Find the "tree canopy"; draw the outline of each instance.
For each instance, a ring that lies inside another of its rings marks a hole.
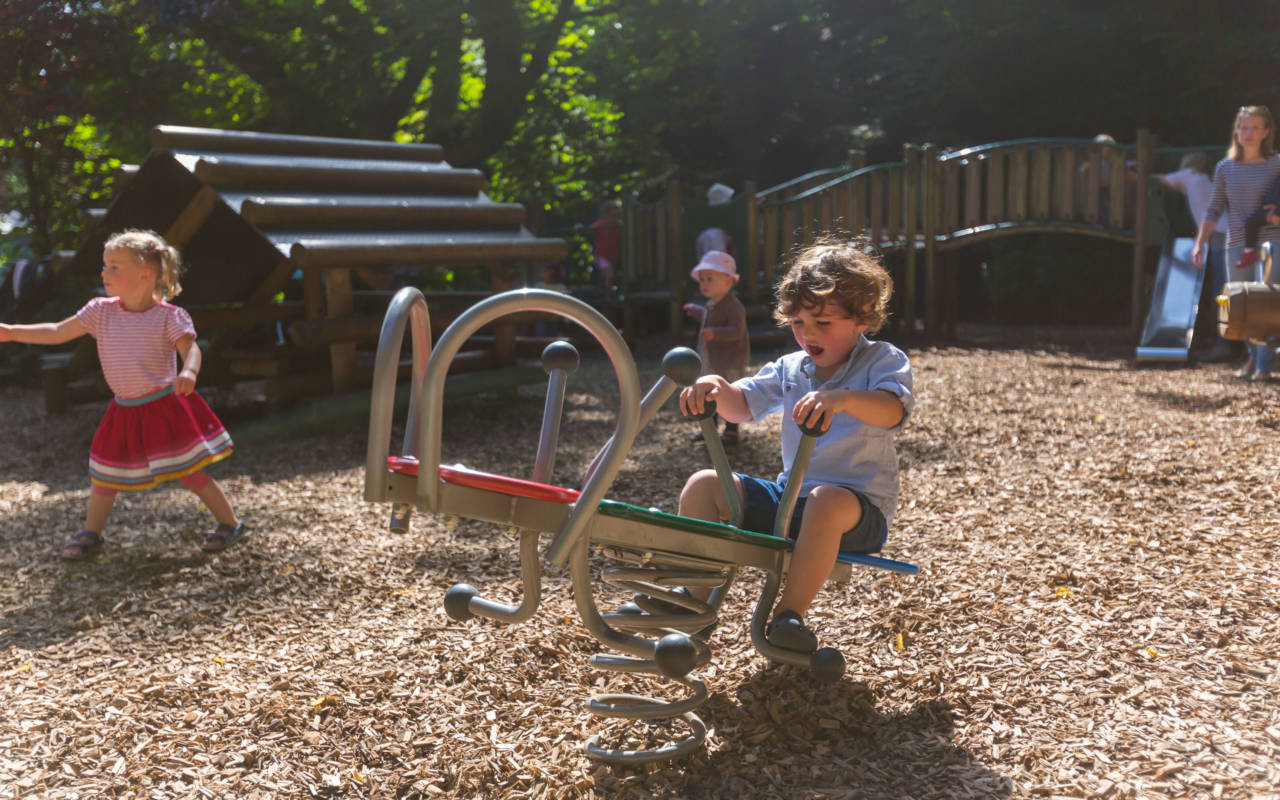
[[[1104,130],[1127,142],[1144,125],[1170,144],[1226,144],[1236,106],[1271,102],[1280,58],[1272,40],[1280,9],[1272,0],[1242,0],[1227,7],[1179,0],[1029,4],[1007,0],[794,0],[424,0],[412,4],[388,0],[12,0],[0,7],[0,71],[7,99],[0,107],[0,174],[11,203],[24,213],[35,251],[75,245],[85,206],[100,202],[116,166],[145,157],[147,130],[158,123],[440,143],[451,163],[485,169],[495,195],[548,209],[579,210],[626,187],[654,186],[673,174],[698,182],[755,180],[763,186],[840,162],[851,147],[866,147],[872,160],[896,159],[906,141],[958,146],[1025,136],[1091,136]]]

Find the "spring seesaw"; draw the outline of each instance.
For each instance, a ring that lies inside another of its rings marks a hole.
[[[513,526],[519,530],[520,600],[513,605],[483,597],[471,584],[457,584],[444,595],[445,612],[456,621],[480,616],[509,624],[530,619],[539,607],[542,564],[568,568],[579,619],[594,638],[621,655],[593,655],[592,664],[603,670],[661,676],[686,688],[686,696],[673,701],[633,694],[601,694],[587,700],[587,710],[602,717],[648,720],[679,718],[689,727],[687,737],[649,750],[609,749],[595,735],[583,744],[588,757],[614,763],[643,763],[678,758],[704,743],[707,725],[694,713],[708,698],[707,687],[693,673],[712,659],[708,639],[718,623],[720,607],[741,569],[763,570],[766,580],[750,621],[752,646],[769,660],[808,668],[818,681],[837,681],[846,669],[843,654],[828,646],[810,654],[777,647],[765,638],[766,624],[787,569],[792,544],[786,532],[818,431],[804,431],[771,536],[739,528],[743,516],[727,458],[715,429],[712,407],[700,416],[704,440],[730,507],[729,525],[693,519],[604,498],[637,436],[678,388],[692,384],[702,372],[699,356],[689,348],[674,348],[663,357],[661,377],[643,397],[634,361],[620,334],[597,310],[569,295],[537,289],[514,290],[489,297],[457,317],[432,349],[427,304],[421,292],[409,286],[395,294],[384,319],[375,361],[365,479],[366,501],[391,503],[390,528],[407,532],[413,510]],[[532,476],[524,479],[440,464],[444,385],[448,367],[467,339],[483,326],[506,314],[533,311],[555,314],[577,323],[596,339],[613,365],[619,387],[620,403],[615,430],[585,471],[578,489],[552,484],[567,379],[579,364],[578,352],[569,342],[552,342],[541,354],[548,381]],[[401,456],[391,455],[390,445],[397,374],[406,331],[412,346],[410,399]],[[589,558],[592,553],[607,560],[602,581],[634,592],[633,601],[614,611],[601,611],[595,600]],[[915,575],[916,565],[866,554],[840,553],[830,579],[847,581],[853,564]],[[678,587],[704,587],[711,591],[707,601],[674,590]],[[541,534],[553,535],[540,555]]]

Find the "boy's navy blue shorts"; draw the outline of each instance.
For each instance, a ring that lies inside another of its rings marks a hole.
[[[774,524],[784,487],[779,483],[735,472],[742,484],[744,499],[743,529],[771,535],[774,531]],[[875,553],[881,550],[887,538],[887,523],[882,513],[863,493],[850,489],[860,501],[862,510],[861,520],[853,528],[842,535],[839,548],[842,552]],[[806,498],[797,498],[789,530],[789,537],[794,539],[798,536]]]

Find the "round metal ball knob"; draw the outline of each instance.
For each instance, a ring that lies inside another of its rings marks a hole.
[[[664,375],[680,386],[689,386],[701,375],[702,371],[701,359],[695,351],[686,347],[677,347],[667,352],[662,361],[662,370]]]
[[[815,680],[822,683],[830,683],[838,681],[842,676],[845,670],[845,658],[836,648],[826,647],[818,650],[810,656],[810,670]]]
[[[658,668],[665,676],[675,679],[683,678],[695,667],[697,650],[695,645],[687,635],[682,633],[671,633],[662,637],[655,646],[654,655],[654,660]]]
[[[547,345],[542,352],[541,359],[543,368],[548,374],[557,369],[563,370],[570,375],[579,367],[580,359],[577,349],[568,341],[556,341]]]
[[[447,590],[444,600],[444,607],[449,617],[457,621],[465,621],[471,619],[475,616],[470,610],[469,606],[470,600],[478,595],[478,590],[473,586],[463,583],[459,583]]]

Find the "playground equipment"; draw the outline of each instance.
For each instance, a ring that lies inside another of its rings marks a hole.
[[[438,145],[247,132],[160,125],[150,131],[151,151],[141,165],[128,168],[108,209],[100,211],[67,269],[72,274],[97,275],[106,236],[128,227],[154,229],[181,250],[186,267],[180,303],[189,310],[202,337],[213,337],[205,346],[205,382],[264,379],[269,403],[283,407],[304,396],[355,390],[369,385],[371,374],[358,359],[357,346],[376,341],[385,307],[396,287],[394,271],[442,265],[489,272],[489,294],[521,285],[512,268],[563,260],[569,249],[562,239],[536,237],[524,228],[524,206],[493,201],[484,193],[485,179],[481,171],[450,166]],[[475,340],[467,366],[473,369],[513,364],[518,353],[515,323],[496,326],[490,341]],[[86,370],[62,367],[61,373],[44,376],[49,410],[62,410],[76,395],[67,385]],[[288,328],[289,342],[244,335],[254,327],[274,330]],[[86,339],[87,355],[79,360],[92,362],[93,341]],[[358,291],[357,277],[373,288]]]
[[[390,526],[407,531],[413,509],[513,526],[520,530],[521,599],[516,606],[490,600],[469,584],[457,584],[444,596],[445,611],[457,621],[479,616],[510,623],[533,617],[540,603],[541,561],[569,569],[578,617],[594,638],[622,654],[593,656],[593,664],[604,670],[662,676],[688,689],[688,696],[674,701],[630,694],[604,694],[589,699],[587,709],[595,715],[627,719],[682,718],[690,730],[684,739],[650,750],[609,749],[594,736],[583,745],[589,757],[612,762],[641,763],[680,757],[704,742],[706,726],[695,712],[707,699],[707,687],[691,673],[712,659],[707,640],[727,592],[742,569],[762,570],[767,577],[750,622],[750,637],[757,651],[771,660],[809,668],[819,680],[838,680],[846,663],[833,647],[806,654],[776,647],[765,639],[765,626],[787,568],[791,545],[786,531],[817,432],[803,435],[772,536],[739,529],[741,514],[727,460],[708,409],[701,422],[708,450],[732,508],[730,525],[687,518],[604,498],[636,437],[678,387],[691,384],[701,372],[697,354],[686,348],[675,348],[663,359],[663,375],[643,397],[635,364],[621,335],[597,310],[570,296],[541,290],[518,290],[492,296],[459,315],[432,349],[427,302],[418,290],[406,287],[394,296],[384,320],[376,358],[366,465],[365,500],[391,503]],[[531,481],[440,464],[445,372],[464,341],[478,328],[502,316],[531,310],[562,316],[582,326],[602,346],[616,373],[621,401],[614,432],[586,470],[577,490],[552,484],[566,382],[579,363],[576,351],[567,343],[552,343],[542,354],[548,385]],[[406,331],[411,341],[412,388],[401,456],[389,454],[396,376]],[[602,613],[594,597],[589,559],[593,552],[610,563],[602,572],[605,582],[634,591],[634,605]],[[865,554],[841,553],[833,577],[846,578],[853,564],[915,575],[916,565]],[[684,585],[711,589],[707,602],[673,589]],[[539,559],[540,536],[545,532],[554,536]]]
[[[1270,282],[1275,252],[1272,242],[1264,242],[1260,251],[1263,268],[1263,282],[1230,282],[1225,285],[1222,294],[1217,297],[1219,309],[1219,331],[1224,338],[1236,340],[1251,339],[1263,340],[1275,336],[1280,336],[1280,286]]]
[[[1206,269],[1194,265],[1191,256],[1194,243],[1194,238],[1178,238],[1167,241],[1160,255],[1147,318],[1136,351],[1136,361],[1185,361],[1189,356]],[[1210,252],[1210,257],[1220,259],[1226,257],[1218,249]]]
[[[1148,256],[1156,248],[1167,248],[1169,228],[1161,183],[1150,179],[1163,159],[1172,168],[1178,156],[1199,148],[1156,148],[1150,131],[1139,129],[1135,144],[1113,144],[1085,139],[1045,138],[1011,140],[946,151],[933,145],[904,144],[902,161],[867,165],[862,151],[851,151],[847,166],[816,171],[759,191],[749,184],[732,206],[740,215],[741,236],[735,234],[735,254],[742,277],[738,290],[746,303],[762,302],[777,278],[777,270],[797,243],[806,243],[825,232],[862,234],[887,254],[901,254],[902,267],[896,287],[902,305],[894,314],[910,331],[920,327],[928,338],[954,335],[957,294],[952,254],[971,244],[1028,233],[1059,233],[1097,238],[1133,245],[1130,322],[1134,341],[1138,340],[1147,303]],[[694,231],[686,222],[679,184],[672,181],[665,196],[649,204],[629,200],[624,210],[624,273],[635,288],[629,295],[654,300],[643,288],[664,288],[669,299],[671,332],[680,331]]]

